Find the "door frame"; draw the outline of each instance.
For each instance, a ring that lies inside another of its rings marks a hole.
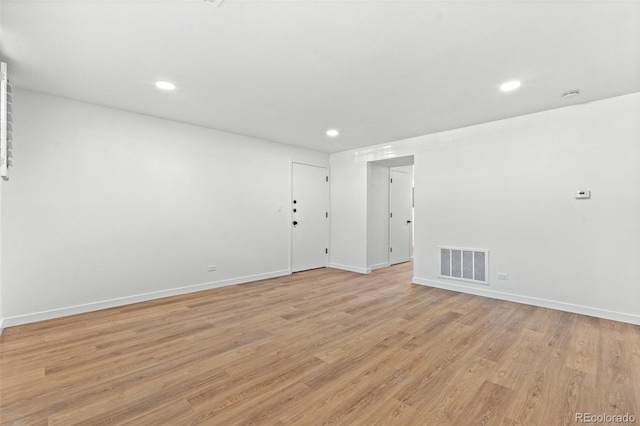
[[[326,228],[326,246],[328,250],[325,261],[325,267],[329,267],[331,254],[330,247],[331,212],[330,195],[331,182],[330,167],[328,164],[321,164],[306,162],[290,160],[289,171],[290,178],[289,181],[289,185],[288,216],[287,214],[288,222],[289,243],[288,256],[288,268],[289,274],[293,274],[293,229],[292,225],[293,219],[293,208],[292,208],[294,196],[293,191],[294,182],[293,181],[294,177],[293,172],[294,164],[316,167],[322,168],[326,170],[326,174],[329,178],[325,194],[326,200],[327,211],[329,215]]]
[[[413,247],[414,243],[413,238],[414,220],[415,222],[414,213],[414,195],[413,168],[411,173],[407,173],[403,171],[395,170],[393,171],[394,167],[389,167],[389,212],[391,212],[391,178],[392,180],[391,173],[394,171],[398,173],[408,174],[411,181],[411,221],[409,225],[409,262],[413,261]],[[388,239],[389,247],[388,254],[388,266],[390,266],[405,262],[399,262],[394,264],[390,261],[392,256],[390,250],[392,246],[391,241],[391,218],[389,215],[388,222]],[[414,167],[413,163],[411,166]]]

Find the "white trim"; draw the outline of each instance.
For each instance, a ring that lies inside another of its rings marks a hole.
[[[287,211],[287,218],[288,241],[289,241],[288,248],[288,268],[291,272],[293,268],[293,230],[292,226],[293,216],[292,206],[293,196],[293,167],[294,161],[289,161],[289,178],[288,182],[289,186],[288,190],[289,194],[288,206],[286,207]]]
[[[357,273],[363,274],[367,274],[371,273],[371,268],[364,268],[353,266],[334,263],[330,263],[329,266],[331,268],[344,270]]]
[[[597,308],[538,298],[518,295],[480,288],[457,284],[449,283],[416,277],[413,277],[412,282],[416,284],[438,288],[475,295],[519,303],[564,311],[633,324],[640,325],[640,315],[631,314],[606,310]]]
[[[289,275],[291,274],[291,270],[280,270],[271,272],[194,285],[124,297],[62,308],[22,315],[12,317],[4,318],[4,326],[7,327],[41,321],[110,308],[162,298],[233,285],[253,282],[266,279]]]
[[[456,250],[473,251],[485,252],[489,252],[489,249],[481,248],[477,248],[465,247],[453,246],[439,245],[436,247],[440,248]]]
[[[4,329],[4,319],[2,318],[0,318],[0,336],[1,336]]]
[[[295,163],[301,165],[303,165],[321,168],[328,169],[329,167],[330,166],[326,164],[314,163],[300,161],[292,160],[290,161],[292,164]]]
[[[383,263],[373,264],[375,265],[370,265],[367,269],[371,271],[378,269],[379,269],[391,266],[389,262],[381,262]]]

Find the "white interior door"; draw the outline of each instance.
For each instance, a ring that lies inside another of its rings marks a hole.
[[[390,252],[390,264],[395,264],[409,261],[411,254],[412,212],[412,179],[410,174],[400,171],[390,170],[390,190],[389,194],[390,206],[389,232]]]
[[[328,252],[328,175],[327,168],[323,167],[293,163],[292,224],[292,271],[294,272],[327,266]]]

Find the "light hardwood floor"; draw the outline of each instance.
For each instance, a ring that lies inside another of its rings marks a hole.
[[[376,271],[368,276],[330,269],[313,270],[276,279],[191,294],[6,329],[0,340],[0,424],[5,425],[236,425],[342,424],[347,425],[574,425],[576,412],[640,415],[640,327],[617,322],[424,287],[411,284],[411,263]]]

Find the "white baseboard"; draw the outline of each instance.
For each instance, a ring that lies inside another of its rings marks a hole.
[[[383,268],[391,266],[389,262],[382,262],[384,263],[380,263],[372,265],[368,268],[368,269],[372,271],[374,270]]]
[[[330,263],[328,267],[338,269],[364,274],[368,274],[371,272],[371,268],[364,268],[347,265],[340,264],[334,263]]]
[[[265,279],[274,278],[291,274],[291,270],[282,270],[266,273],[229,279],[213,282],[193,285],[176,288],[113,299],[39,312],[5,318],[0,322],[0,326],[8,327],[84,313],[162,298],[211,289],[233,285],[253,282]]]
[[[416,284],[439,288],[453,291],[477,295],[492,298],[558,310],[591,316],[611,320],[640,325],[640,315],[636,315],[612,311],[591,307],[544,299],[501,292],[459,284],[454,284],[446,282],[413,277],[412,282]]]

